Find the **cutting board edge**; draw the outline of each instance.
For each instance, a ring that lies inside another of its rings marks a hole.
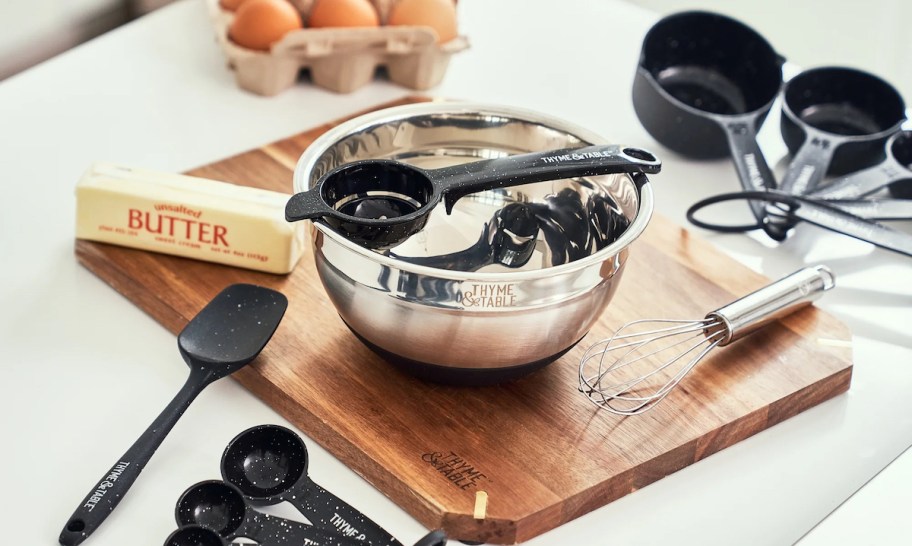
[[[319,417],[289,400],[277,404],[274,394],[258,390],[266,387],[256,382],[268,381],[253,370],[236,379],[247,389],[300,429],[308,431],[308,437],[332,453],[365,480],[399,506],[408,506],[410,515],[428,528],[443,528],[459,540],[478,541],[494,544],[514,544],[524,542],[600,508],[772,427],[813,407],[847,392],[851,385],[853,363],[849,363],[829,376],[773,402],[768,406],[742,416],[655,458],[620,472],[615,477],[516,519],[503,518],[475,519],[472,514],[450,511],[444,506],[428,502],[428,498],[416,492],[383,466],[357,453],[357,447],[336,430],[324,425]],[[656,472],[650,468],[666,466],[667,471]],[[413,503],[416,499],[423,502],[419,508]],[[821,394],[820,385],[827,386]],[[740,433],[730,433],[744,428]]]
[[[188,317],[183,316],[160,298],[148,299],[138,296],[144,292],[139,289],[139,284],[122,269],[102,256],[105,248],[113,245],[85,240],[76,239],[74,245],[74,253],[79,263],[98,278],[110,286],[119,294],[155,320],[173,334],[177,335],[189,321]],[[143,252],[138,250],[123,249],[128,251]],[[127,287],[137,287],[131,291]]]
[[[512,544],[526,541],[607,505],[631,493],[655,483],[672,474],[772,427],[824,402],[831,400],[848,391],[851,385],[853,365],[850,361],[845,367],[836,370],[833,374],[776,401],[765,407],[745,415],[657,457],[623,471],[610,480],[604,481],[515,521],[506,520],[516,532],[508,541],[494,541],[505,536],[503,531],[487,532],[468,515],[446,513],[445,519],[450,525],[447,529],[470,529],[477,532],[468,535],[456,533],[462,540],[480,540],[496,544]],[[722,434],[723,429],[736,429],[748,423],[744,432],[737,434]],[[668,472],[647,471],[645,467],[661,466],[668,463]],[[727,438],[723,441],[705,442],[709,436]],[[759,425],[750,425],[759,415]],[[827,385],[823,393],[818,392],[821,385]],[[781,404],[782,410],[770,411]],[[803,396],[806,392],[815,396]]]

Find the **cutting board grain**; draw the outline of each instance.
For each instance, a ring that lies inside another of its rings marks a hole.
[[[595,409],[577,390],[577,364],[585,348],[628,320],[647,317],[674,318],[697,317],[769,282],[685,230],[656,215],[642,238],[633,245],[624,279],[612,303],[583,342],[549,367],[509,385],[480,388],[455,388],[422,382],[398,371],[361,345],[341,322],[324,293],[309,252],[291,275],[278,276],[85,241],[75,242],[79,261],[176,334],[217,291],[234,282],[258,283],[285,292],[291,304],[274,339],[255,363],[234,375],[239,382],[427,526],[444,528],[453,538],[506,544],[525,541],[619,498],[843,392],[850,387],[852,367],[849,331],[835,319],[812,306],[709,356],[664,403],[645,415],[624,419]],[[290,192],[293,164],[307,145],[332,125],[326,125],[189,172],[193,175]],[[487,503],[476,506],[476,495],[487,492]],[[331,478],[320,481],[332,490]]]

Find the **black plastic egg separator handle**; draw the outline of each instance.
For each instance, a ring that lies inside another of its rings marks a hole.
[[[255,505],[269,505],[287,501],[297,508],[314,526],[336,532],[342,535],[366,542],[373,546],[403,546],[391,534],[334,494],[315,483],[307,474],[308,458],[307,448],[300,436],[289,429],[276,425],[258,425],[244,431],[231,440],[222,455],[220,466],[223,479],[240,491],[248,501]]]
[[[365,223],[393,225],[422,222],[442,198],[448,214],[461,197],[476,192],[556,179],[617,173],[659,173],[661,162],[650,152],[637,148],[606,145],[544,151],[473,162],[432,170],[426,170],[393,160],[363,160],[343,165],[327,173],[310,190],[293,195],[286,206],[286,220],[291,221],[329,217],[355,225]]]
[[[283,317],[287,306],[287,297],[276,291],[251,284],[236,284],[228,287],[215,296],[186,326],[178,336],[178,349],[191,370],[185,384],[164,410],[109,471],[96,483],[64,526],[58,541],[65,546],[74,546],[82,542],[97,529],[123,498],[161,443],[193,400],[207,385],[240,369],[255,359],[271,338]]]

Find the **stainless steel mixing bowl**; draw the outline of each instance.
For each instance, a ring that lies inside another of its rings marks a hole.
[[[434,210],[425,229],[390,251],[372,251],[357,245],[319,221],[312,223],[311,241],[319,276],[340,317],[360,340],[383,357],[422,378],[454,384],[475,385],[495,383],[520,377],[559,358],[582,338],[605,309],[619,284],[631,243],[644,231],[653,210],[653,193],[645,175],[617,174],[539,183],[484,192],[462,198],[449,216],[441,206]],[[315,141],[300,158],[294,174],[294,191],[305,191],[324,174],[342,163],[369,158],[393,158],[427,169],[517,153],[607,143],[603,138],[573,124],[532,111],[473,103],[431,102],[392,108],[364,115],[331,129]],[[534,250],[520,259],[492,259],[489,249],[478,253],[477,258],[449,260],[485,246],[502,208],[520,203],[534,211],[541,228],[532,242]]]

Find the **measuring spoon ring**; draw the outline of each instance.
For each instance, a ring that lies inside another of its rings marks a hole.
[[[260,505],[269,505],[284,501],[290,502],[315,526],[331,530],[375,546],[403,546],[391,534],[348,504],[312,481],[307,474],[308,456],[305,444],[297,434],[287,428],[276,425],[261,425],[250,428],[236,436],[229,444],[223,454],[220,466],[223,479],[237,488],[250,502]]]
[[[253,539],[261,546],[364,546],[357,541],[332,532],[302,523],[258,512],[248,505],[242,494],[232,485],[219,480],[208,480],[193,485],[182,494],[176,504],[175,517],[178,525],[198,525],[214,531],[225,540],[232,540],[242,537]]]

